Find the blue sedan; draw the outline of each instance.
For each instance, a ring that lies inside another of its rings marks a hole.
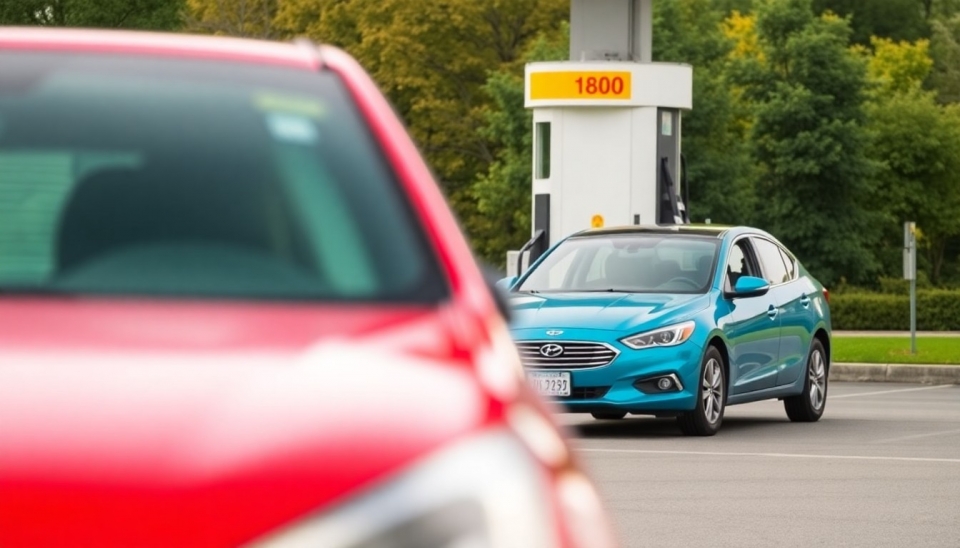
[[[512,331],[530,380],[542,395],[561,402],[568,411],[590,413],[598,419],[620,419],[629,414],[675,416],[681,430],[688,435],[714,435],[720,428],[726,406],[776,398],[782,400],[790,421],[812,422],[820,419],[826,403],[831,340],[831,326],[827,291],[779,241],[763,231],[742,227],[703,226],[635,227],[590,230],[573,235],[556,244],[520,278],[504,280],[513,310]]]

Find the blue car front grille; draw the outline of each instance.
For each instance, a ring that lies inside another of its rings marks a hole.
[[[572,369],[604,366],[612,362],[618,354],[617,350],[607,344],[592,342],[558,341],[519,341],[517,345],[523,365],[532,368],[563,368]]]

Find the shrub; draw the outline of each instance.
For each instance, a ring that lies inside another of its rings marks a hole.
[[[909,295],[858,292],[832,295],[830,304],[833,328],[839,330],[910,330],[910,318]],[[917,293],[917,330],[926,331],[960,330],[960,290],[924,290]]]
[[[878,281],[880,293],[891,294],[909,295],[910,282],[902,278],[897,278],[881,277]],[[916,284],[918,291],[928,289],[932,289],[932,285],[926,273],[918,270]]]

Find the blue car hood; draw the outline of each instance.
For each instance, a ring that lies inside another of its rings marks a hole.
[[[659,327],[675,321],[683,321],[707,306],[709,299],[705,294],[649,294],[572,292],[541,294],[515,293],[511,295],[510,303],[513,310],[512,328],[516,330],[545,328],[592,329],[632,332],[642,329]]]

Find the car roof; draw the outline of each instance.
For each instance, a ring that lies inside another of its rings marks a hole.
[[[317,48],[307,43],[287,43],[228,37],[137,31],[49,28],[0,27],[0,51],[33,51],[88,52],[128,55],[139,55],[184,58],[195,58],[277,65],[316,71],[321,65]]]
[[[608,235],[639,234],[678,234],[689,235],[723,237],[729,232],[738,228],[730,226],[706,224],[691,224],[689,225],[673,225],[669,226],[649,225],[634,225],[618,226],[590,229],[576,233],[572,237],[586,237]]]

